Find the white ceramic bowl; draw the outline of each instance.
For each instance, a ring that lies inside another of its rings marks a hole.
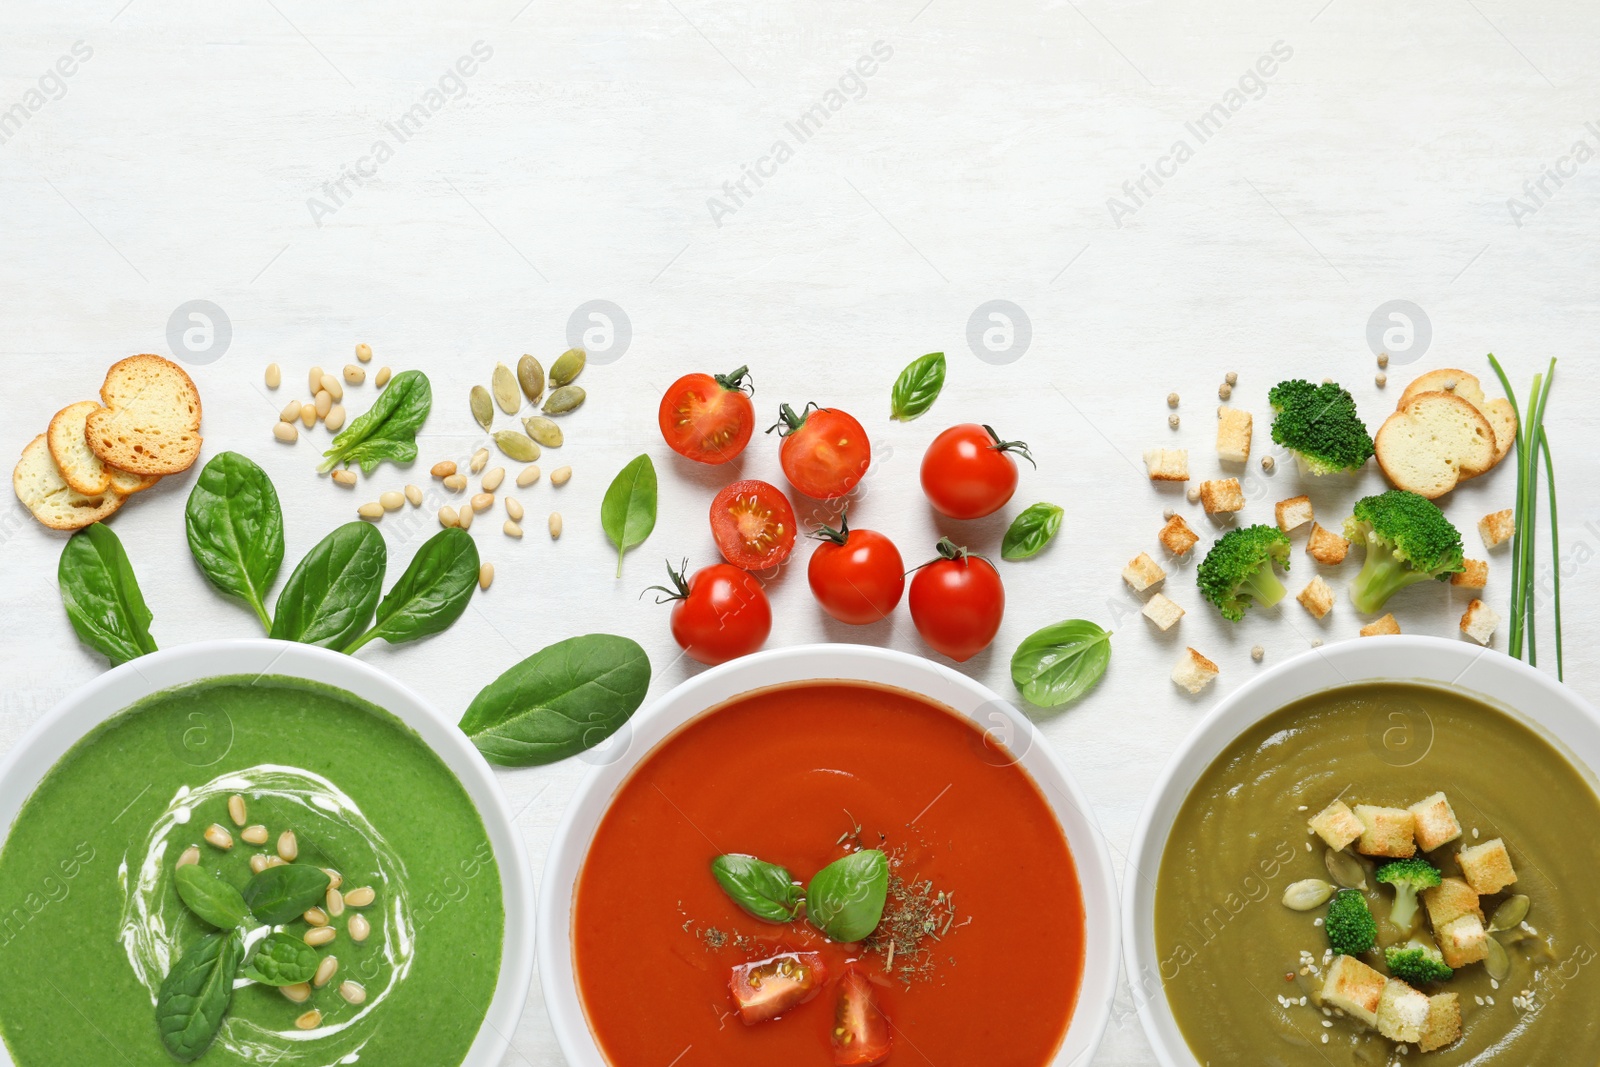
[[[1594,782],[1594,768],[1600,767],[1600,717],[1582,697],[1550,676],[1500,652],[1464,642],[1424,636],[1395,636],[1372,640],[1352,640],[1308,652],[1262,673],[1220,702],[1197,727],[1163,773],[1141,817],[1129,856],[1123,907],[1124,942],[1135,1006],[1161,1067],[1198,1067],[1198,1061],[1182,1037],[1162,988],[1154,927],[1157,875],[1173,823],[1192,787],[1217,756],[1259,720],[1293,701],[1337,686],[1374,681],[1412,681],[1447,686],[1506,711],[1545,736]],[[1431,736],[1431,723],[1392,711],[1373,724],[1368,736],[1398,767],[1421,758],[1417,748]]]
[[[1116,914],[1117,898],[1109,851],[1089,805],[1060,758],[1024,715],[984,686],[951,669],[908,654],[859,645],[825,643],[759,652],[707,671],[683,683],[638,712],[602,753],[589,755],[595,764],[582,782],[564,814],[549,853],[540,897],[538,962],[547,1006],[556,1034],[570,1067],[608,1067],[587,1023],[575,981],[571,921],[575,884],[594,832],[617,791],[638,764],[664,739],[702,712],[749,691],[782,684],[820,680],[862,681],[906,690],[943,705],[970,720],[1009,750],[1038,784],[1061,825],[1078,868],[1087,919],[1084,981],[1066,1036],[1051,1067],[1087,1063],[1099,1045],[1109,1019],[1119,966]]]
[[[43,777],[72,746],[100,723],[146,696],[180,685],[217,676],[270,674],[310,680],[343,689],[390,712],[416,732],[457,776],[484,821],[501,874],[506,925],[500,977],[485,1019],[461,1067],[497,1067],[504,1056],[526,1000],[534,959],[534,884],[526,853],[504,798],[488,766],[455,723],[408,688],[373,667],[351,657],[314,646],[263,639],[206,642],[156,652],[114,668],[66,698],[41,718],[0,764],[0,825],[9,828]],[[0,1044],[0,1066],[12,1067],[11,1056]]]

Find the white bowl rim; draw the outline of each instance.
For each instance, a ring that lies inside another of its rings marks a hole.
[[[973,701],[976,709],[1001,716],[1029,742],[1019,761],[1038,785],[1068,841],[1077,869],[1086,912],[1085,968],[1065,1037],[1046,1067],[1070,1067],[1091,1061],[1107,1030],[1121,967],[1121,940],[1115,935],[1118,894],[1108,845],[1092,807],[1058,752],[1017,707],[977,681],[945,665],[906,652],[853,643],[817,643],[765,650],[707,669],[653,699],[632,717],[631,727],[665,727],[664,739],[704,712],[747,693],[773,686],[835,681],[877,684],[909,691],[972,720],[974,715],[948,701],[883,677],[895,668],[936,680]],[[576,876],[588,851],[588,833],[579,842],[576,824],[584,805],[603,789],[596,821],[609,807],[616,789],[660,742],[660,738],[621,759],[592,766],[569,801],[548,851],[540,895],[538,961],[546,1007],[560,1047],[572,1067],[610,1067],[589,1027],[577,989],[572,957],[571,912]],[[1071,835],[1063,801],[1087,824],[1079,839]],[[784,669],[808,669],[814,665],[815,673],[793,678],[776,677]],[[1106,914],[1098,920],[1090,910],[1097,896]],[[701,695],[722,687],[732,692],[709,700]],[[1041,769],[1056,781],[1045,781]]]
[[[507,1052],[528,996],[533,971],[536,901],[534,880],[525,848],[505,798],[487,762],[453,722],[420,695],[378,668],[342,653],[315,646],[266,638],[248,638],[199,642],[160,650],[112,668],[75,690],[35,721],[0,762],[0,822],[7,838],[21,808],[64,753],[96,727],[147,696],[193,682],[245,674],[275,675],[313,681],[342,689],[387,711],[415,731],[455,775],[478,811],[497,856],[506,919],[499,977],[484,1019],[460,1067],[498,1067]],[[71,719],[92,714],[94,721],[74,726],[64,746],[58,737]],[[13,1066],[9,1050],[0,1042],[0,1067]],[[35,755],[35,749],[55,753],[44,759]]]

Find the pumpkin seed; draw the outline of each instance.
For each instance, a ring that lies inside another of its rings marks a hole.
[[[542,409],[547,415],[564,414],[570,412],[581,406],[586,398],[586,393],[581,387],[570,385],[556,388],[545,401]]]
[[[503,363],[498,363],[493,373],[492,382],[494,400],[507,415],[515,415],[521,406],[520,393],[516,377],[510,368]]]
[[[1325,864],[1335,883],[1342,887],[1365,890],[1367,887],[1365,867],[1357,859],[1345,852],[1328,849],[1325,855]]]
[[[558,387],[568,385],[580,375],[586,364],[586,354],[583,349],[574,348],[566,351],[556,360],[549,372],[550,383]]]
[[[517,369],[517,378],[523,392],[529,402],[537,404],[543,395],[545,387],[545,373],[539,361],[531,355],[523,355],[519,361]]]
[[[1505,931],[1518,927],[1526,918],[1531,908],[1531,899],[1526,895],[1518,894],[1510,897],[1501,904],[1493,914],[1489,928],[1490,933]]]
[[[1319,879],[1307,879],[1293,883],[1286,888],[1282,903],[1293,911],[1308,911],[1318,907],[1327,902],[1333,894],[1334,888],[1331,884]]]
[[[513,461],[526,463],[539,459],[540,449],[529,436],[515,431],[497,431],[493,436],[497,447]]]
[[[474,385],[470,394],[470,404],[473,417],[486,432],[491,429],[494,415],[493,408],[493,403],[487,389],[480,385]]]
[[[542,446],[553,448],[561,447],[564,440],[563,430],[553,420],[540,416],[530,416],[522,421],[528,436]]]
[[[1496,938],[1490,937],[1486,942],[1485,969],[1490,978],[1498,982],[1505,981],[1511,974],[1511,961],[1505,948]]]

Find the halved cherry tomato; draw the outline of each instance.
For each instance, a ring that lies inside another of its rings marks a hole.
[[[725,559],[731,564],[749,570],[765,569],[782,563],[792,551],[796,538],[796,523],[793,509],[783,492],[769,483],[758,480],[745,480],[729,484],[715,496],[710,509],[710,522],[714,538]]]
[[[814,535],[822,541],[812,554],[808,568],[809,584],[817,600],[830,615],[846,623],[867,624],[886,618],[897,607],[905,588],[904,565],[898,549],[886,536],[871,530],[849,528],[845,514],[841,513],[838,530],[823,525]]]
[[[925,641],[936,650],[958,661],[965,661],[989,645],[998,631],[1004,611],[1005,595],[1000,576],[991,563],[944,538],[938,544],[939,557],[918,569],[912,579],[909,594],[909,607],[914,624]]]
[[[686,560],[680,570],[667,569],[674,587],[652,587],[666,595],[657,602],[676,601],[669,620],[673,637],[690,657],[704,664],[715,665],[758,650],[770,633],[772,617],[770,604],[760,583],[746,571],[726,564],[716,564],[702,568],[686,579],[687,564]]]
[[[970,519],[985,516],[1001,508],[1014,495],[1018,480],[1017,464],[1010,453],[1015,453],[1034,463],[1026,445],[1021,442],[1003,441],[991,426],[968,423],[951,427],[937,436],[927,450],[921,468],[921,481],[925,494],[936,510],[953,518]]]
[[[743,1022],[749,1025],[773,1019],[787,1011],[814,998],[821,990],[827,978],[827,968],[822,956],[816,953],[785,953],[765,960],[735,966],[732,970],[730,988]]]
[[[709,464],[721,464],[737,456],[746,446],[752,435],[755,423],[755,410],[748,394],[751,388],[746,379],[749,368],[742,366],[727,375],[691,374],[681,377],[668,388],[659,406],[658,423],[666,443],[675,451],[693,460]]]
[[[877,1003],[873,987],[867,977],[851,966],[846,972],[841,984],[832,1034],[833,1060],[836,1067],[866,1067],[883,1063],[891,1053],[892,1039],[889,1022]]]
[[[780,406],[780,422],[771,428],[778,430],[783,439],[780,451],[780,463],[788,480],[801,492],[817,499],[830,499],[847,494],[863,477],[870,465],[871,447],[865,431],[857,420],[844,412],[808,404],[799,415],[786,403]]]

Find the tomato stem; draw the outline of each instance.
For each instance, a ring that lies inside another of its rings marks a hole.
[[[813,531],[812,536],[820,540],[831,542],[842,547],[847,544],[849,530],[847,516],[847,510],[842,509],[839,518],[839,525],[837,529],[830,527],[824,523],[819,523],[818,527]]]
[[[656,598],[656,604],[663,604],[678,600],[684,600],[690,595],[687,578],[688,562],[686,557],[682,562],[678,570],[673,569],[669,559],[665,562],[673,588],[659,585],[647,587],[640,595],[641,600],[646,593],[654,591],[665,595]]]
[[[810,402],[798,413],[787,403],[780,403],[780,420],[766,431],[770,433],[777,429],[781,437],[786,437],[802,428],[809,414],[814,410],[821,410],[815,402]]]
[[[1019,441],[1004,441],[991,425],[983,424],[983,428],[990,436],[994,443],[990,447],[996,451],[1005,452],[1012,452],[1025,458],[1037,470],[1037,465],[1026,443]]]
[[[724,389],[730,391],[741,391],[753,395],[754,389],[753,380],[749,380],[749,369],[747,365],[743,365],[728,374],[713,375],[715,381]]]
[[[972,558],[982,559],[988,562],[987,558],[979,554],[973,553],[966,547],[955,544],[953,540],[947,536],[942,536],[936,546],[937,556],[909,570],[905,574],[910,574],[934,563],[944,560],[961,562],[964,566]]]

